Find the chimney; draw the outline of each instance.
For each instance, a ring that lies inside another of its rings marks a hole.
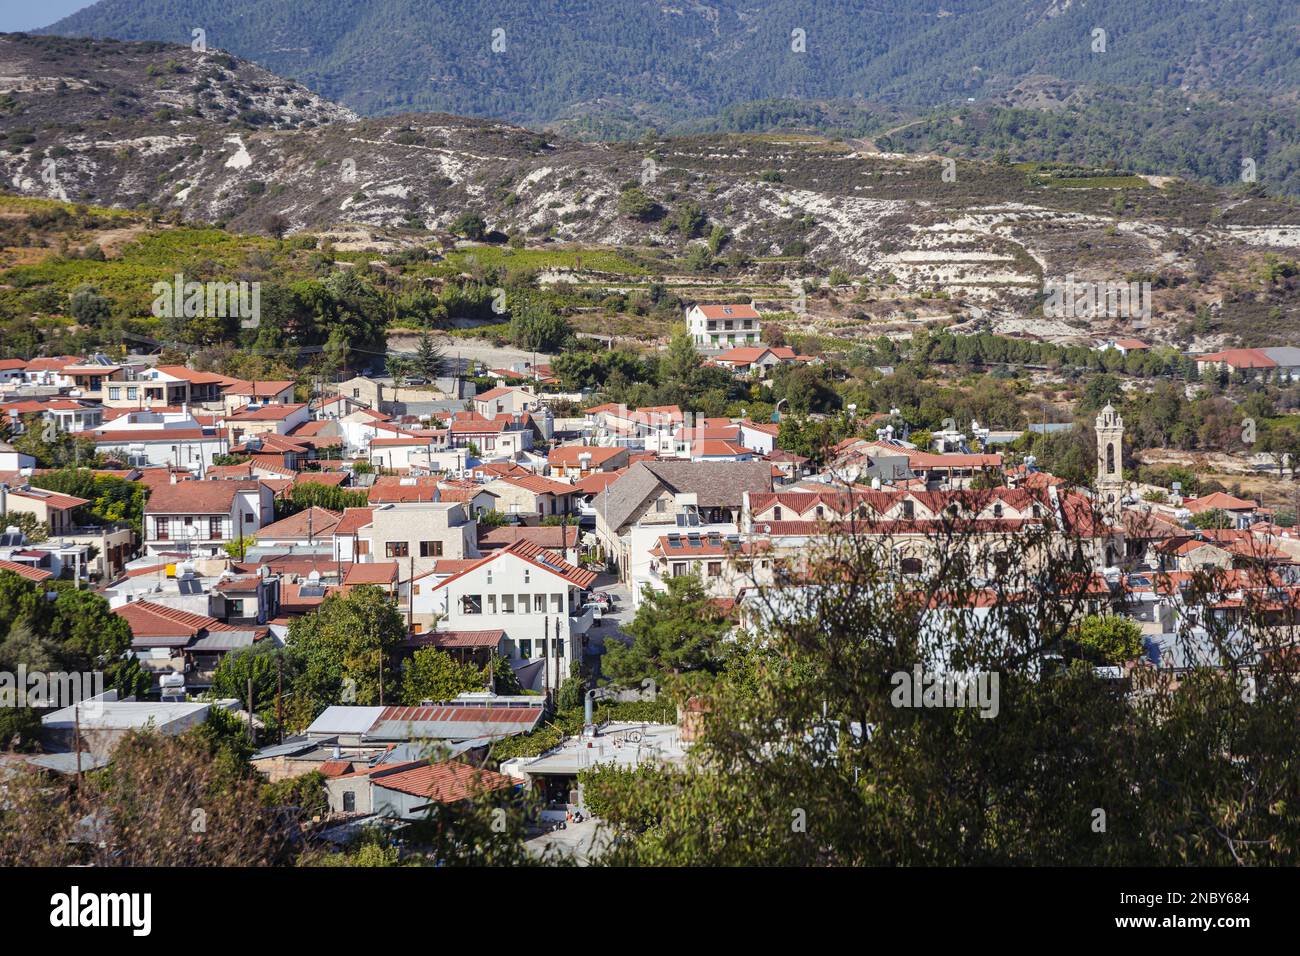
[[[169,471],[169,482],[173,485],[177,484],[177,474],[173,471]]]

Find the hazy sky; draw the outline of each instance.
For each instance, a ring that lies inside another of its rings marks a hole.
[[[24,31],[46,26],[82,8],[90,5],[94,0],[0,0],[0,32]]]

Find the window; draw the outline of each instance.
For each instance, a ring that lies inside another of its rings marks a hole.
[[[687,574],[685,562],[677,562],[672,564],[672,577],[679,577],[684,576]]]
[[[783,513],[781,506],[776,506],[773,510],[773,519],[777,521],[781,521]]]
[[[526,614],[530,612],[530,604],[529,595],[520,593],[518,603],[519,613]]]
[[[439,540],[427,540],[420,542],[419,553],[421,557],[443,557],[443,542]]]
[[[222,536],[222,519],[219,517],[210,517],[209,522],[209,540],[219,540]]]
[[[1004,515],[1003,510],[1003,506],[999,503],[994,505],[993,513],[994,517],[1001,519]]]
[[[661,498],[656,500],[655,505],[655,509],[656,513],[665,513],[667,509],[667,503],[666,499]]]
[[[461,613],[468,615],[482,614],[482,595],[462,595],[460,599],[461,603]]]
[[[250,512],[244,512],[243,519],[246,524],[255,522],[255,516]]]
[[[534,595],[534,613],[545,613],[545,595],[539,594]]]
[[[524,584],[530,583],[530,569],[526,568],[524,570]]]
[[[919,558],[911,557],[906,557],[901,560],[900,565],[901,572],[906,575],[918,575],[922,573],[922,562]]]
[[[719,577],[721,574],[721,562],[713,561],[708,562],[707,573],[709,577]]]
[[[903,517],[907,520],[912,520],[915,516],[915,505],[913,501],[909,499],[905,499],[903,503]]]
[[[418,622],[413,622],[412,627],[413,633],[423,633],[423,624]]]
[[[507,594],[501,596],[501,614],[511,614],[515,613],[514,594]]]
[[[356,808],[356,793],[351,791],[347,791],[342,794],[343,812],[355,812]]]
[[[134,387],[128,387],[127,392],[127,400],[136,400],[138,396],[138,389]]]
[[[394,558],[409,557],[409,542],[387,542],[385,545],[385,551],[386,557]]]
[[[109,387],[109,399],[112,401],[120,400],[121,392],[121,387]]]
[[[551,595],[552,612],[558,614],[562,612],[564,605],[564,595],[561,593],[555,593]]]
[[[558,638],[556,638],[553,643],[556,660],[564,658],[564,643]]]
[[[521,639],[519,642],[519,650],[521,658],[526,660],[532,657],[532,643],[531,639]]]
[[[497,613],[497,596],[494,594],[490,594],[487,599],[488,601],[488,613],[494,615]]]

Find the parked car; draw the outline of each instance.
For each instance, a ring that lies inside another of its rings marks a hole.
[[[605,612],[605,608],[600,604],[596,602],[589,601],[583,604],[582,609],[583,612],[591,611],[594,622],[600,622]]]

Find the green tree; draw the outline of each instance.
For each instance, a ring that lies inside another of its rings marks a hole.
[[[511,314],[510,339],[513,344],[522,349],[543,352],[551,352],[560,349],[571,334],[572,330],[567,320],[549,309],[530,304]]]
[[[273,710],[277,686],[277,662],[280,652],[279,648],[255,645],[233,651],[225,655],[218,664],[212,679],[212,693],[219,698],[234,698],[240,700],[245,709],[260,714]],[[252,702],[248,698],[248,681],[253,680]]]
[[[452,233],[463,236],[472,241],[481,241],[487,233],[487,225],[484,219],[480,214],[471,211],[463,213],[450,226]]]
[[[369,705],[381,703],[381,686],[384,701],[391,702],[400,696],[399,678],[392,656],[407,634],[405,622],[387,593],[374,585],[363,585],[343,594],[328,595],[316,613],[294,619],[290,626],[286,648],[288,660],[292,663],[295,712],[300,715],[310,711],[307,722],[326,706],[343,703]]]
[[[1235,527],[1233,516],[1221,509],[1209,509],[1193,515],[1190,522],[1197,528],[1202,530],[1225,529]]]
[[[419,374],[431,382],[435,381],[442,373],[445,362],[445,356],[443,350],[437,346],[432,337],[427,333],[421,333],[418,339],[416,356],[414,362]]]
[[[487,683],[487,673],[467,663],[462,663],[450,654],[435,648],[422,648],[415,652],[408,663],[402,681],[402,699],[405,704],[412,706],[418,705],[422,700],[447,701],[463,693],[484,690]]]
[[[603,673],[614,683],[629,687],[638,686],[645,678],[660,678],[664,675],[716,671],[721,667],[725,656],[723,639],[728,629],[697,575],[686,575],[668,579],[666,591],[659,591],[646,586],[636,615],[625,631],[634,638],[630,645],[614,641],[608,645],[602,664]]]
[[[629,218],[644,222],[654,219],[661,211],[660,205],[638,187],[633,186],[626,189],[619,195],[618,210],[620,214]]]
[[[1073,636],[1073,640],[1084,658],[1098,664],[1115,665],[1131,661],[1142,653],[1143,645],[1141,625],[1130,618],[1114,614],[1102,615],[1089,615],[1082,620]]]

